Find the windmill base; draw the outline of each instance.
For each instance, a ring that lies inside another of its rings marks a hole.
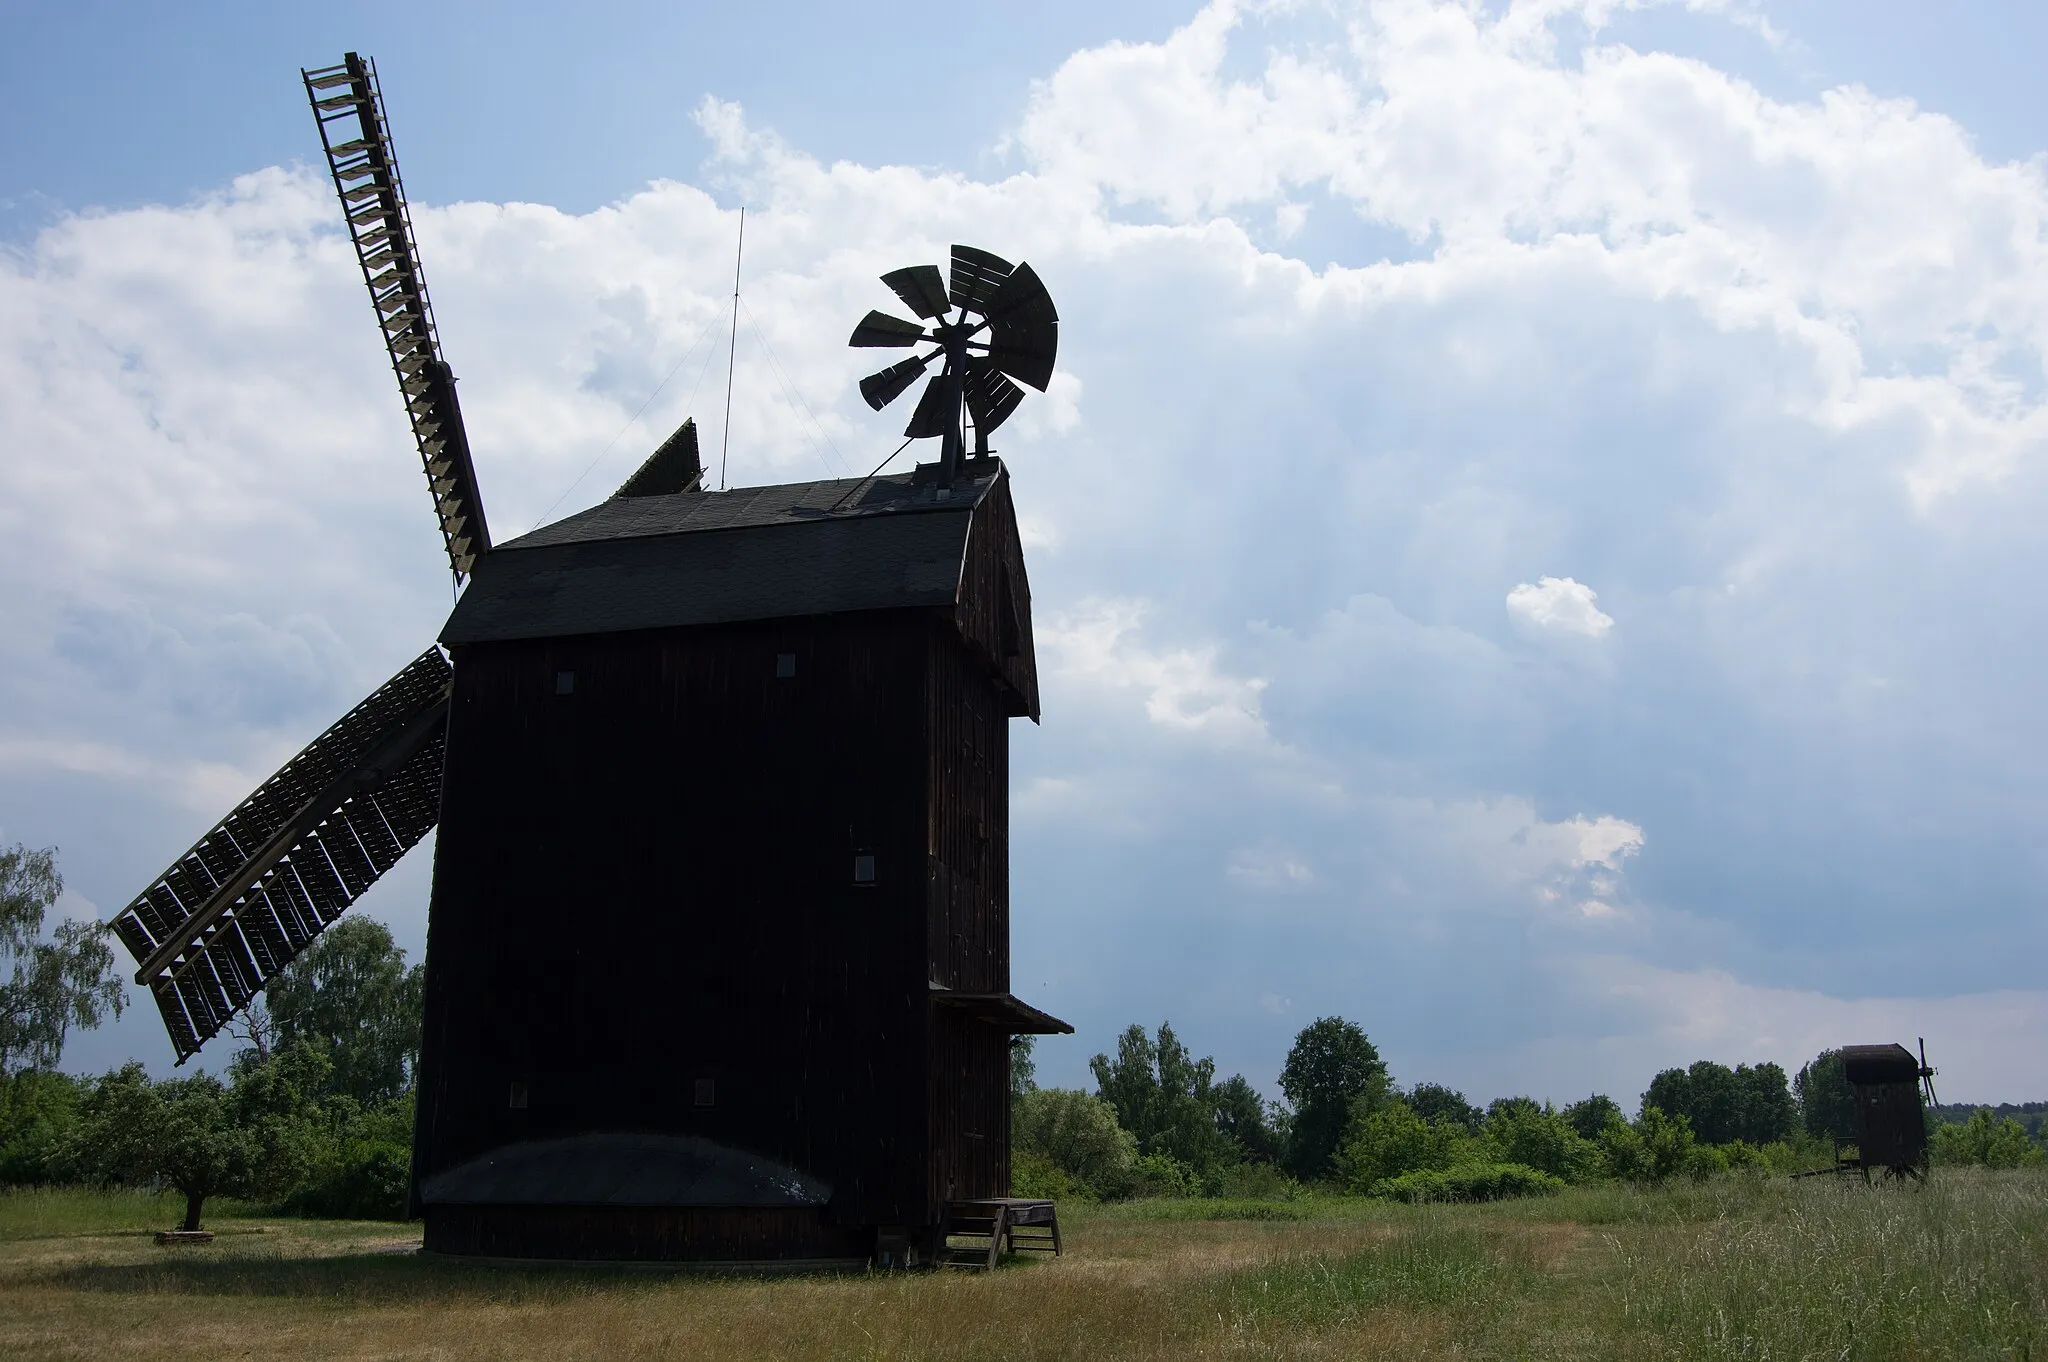
[[[615,1263],[796,1264],[866,1262],[875,1250],[875,1228],[835,1224],[817,1207],[719,1208],[695,1207],[443,1205],[424,1208],[424,1250],[430,1253],[469,1258],[582,1261]]]

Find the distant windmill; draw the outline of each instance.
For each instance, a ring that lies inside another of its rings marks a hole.
[[[693,421],[684,423],[607,502],[501,545],[491,543],[449,367],[442,360],[373,65],[351,53],[337,66],[301,72],[430,488],[460,600],[433,646],[294,757],[124,908],[113,923],[156,1001],[182,1063],[438,823],[412,1176],[428,1249],[486,1256],[626,1259],[943,1260],[948,1231],[976,1230],[995,1245],[1058,1247],[1049,1203],[1008,1200],[1010,1037],[1073,1030],[1009,993],[1008,719],[1039,716],[1029,592],[1007,472],[996,458],[963,456],[962,408],[974,418],[979,449],[1029,385],[1049,382],[1058,321],[1035,273],[957,246],[950,294],[930,267],[890,276],[930,328],[872,316],[859,332],[946,356],[911,431],[943,438],[941,460],[901,475],[706,492]]]

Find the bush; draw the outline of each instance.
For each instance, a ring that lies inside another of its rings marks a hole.
[[[1546,1103],[1540,1106],[1528,1098],[1496,1103],[1485,1121],[1484,1134],[1498,1161],[1535,1168],[1567,1182],[1583,1182],[1597,1175],[1601,1168],[1600,1154],[1594,1143],[1580,1136],[1565,1116]]]
[[[1078,1183],[1043,1154],[1032,1152],[1014,1152],[1011,1163],[1011,1194],[1016,1197],[1061,1200],[1094,1200],[1093,1193],[1083,1184]]]
[[[1374,1196],[1408,1202],[1481,1202],[1533,1196],[1555,1195],[1567,1186],[1561,1178],[1517,1163],[1466,1164],[1447,1170],[1420,1170],[1382,1181],[1371,1190]]]
[[[1292,1201],[1300,1197],[1303,1189],[1299,1183],[1270,1163],[1245,1163],[1225,1169],[1214,1180],[1213,1188],[1205,1186],[1205,1191],[1218,1197],[1243,1200]]]
[[[410,1148],[386,1142],[350,1140],[317,1161],[309,1178],[287,1197],[281,1207],[286,1213],[318,1218],[366,1220],[402,1220],[406,1218],[410,1170]]]
[[[0,1075],[0,1186],[37,1186],[59,1181],[59,1171],[53,1162],[77,1116],[79,1082],[63,1073],[29,1070],[10,1075]]]
[[[1612,1119],[1603,1130],[1597,1143],[1601,1165],[1609,1177],[1642,1183],[1663,1181],[1686,1168],[1688,1155],[1695,1142],[1689,1123],[1684,1117],[1671,1117],[1655,1106],[1646,1106],[1634,1124]]]
[[[1462,1122],[1427,1121],[1402,1100],[1392,1100],[1356,1114],[1332,1165],[1338,1177],[1347,1189],[1365,1194],[1380,1183],[1411,1172],[1448,1169],[1459,1162],[1469,1162],[1473,1145]]]
[[[1149,1197],[1186,1197],[1198,1194],[1201,1189],[1201,1179],[1192,1165],[1169,1154],[1156,1153],[1139,1157],[1131,1166],[1132,1185],[1122,1195]]]
[[[1021,1155],[1038,1155],[1088,1194],[1109,1199],[1132,1194],[1137,1188],[1132,1166],[1137,1162],[1136,1139],[1117,1124],[1114,1110],[1105,1100],[1076,1090],[1044,1088],[1020,1096],[1013,1105],[1012,1126],[1013,1159]]]
[[[1930,1160],[1937,1164],[1956,1166],[1979,1166],[1998,1169],[2038,1166],[2048,1162],[2048,1156],[2030,1141],[2024,1127],[2012,1118],[1997,1119],[1988,1108],[1978,1108],[1964,1124],[1943,1124],[1934,1130],[1930,1143]]]
[[[1685,1175],[1695,1182],[1704,1182],[1715,1176],[1729,1172],[1731,1165],[1730,1159],[1722,1147],[1699,1143],[1695,1143],[1686,1150],[1681,1163],[1681,1168]]]

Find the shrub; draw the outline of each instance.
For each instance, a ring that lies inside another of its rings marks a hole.
[[[1356,1114],[1333,1163],[1337,1176],[1348,1189],[1364,1194],[1382,1182],[1415,1171],[1442,1170],[1469,1159],[1473,1144],[1461,1123],[1426,1121],[1403,1101],[1393,1100]]]
[[[1721,1147],[1696,1142],[1686,1150],[1681,1163],[1681,1171],[1694,1182],[1705,1182],[1716,1175],[1728,1173],[1731,1166],[1730,1159]]]
[[[69,1076],[58,1072],[27,1070],[11,1075],[0,1075],[0,1186],[43,1185],[60,1180],[54,1161],[77,1117],[80,1083]]]
[[[1270,1163],[1245,1163],[1225,1169],[1215,1178],[1214,1195],[1226,1198],[1250,1200],[1289,1201],[1297,1199],[1302,1193],[1302,1185]]]
[[[1557,1194],[1567,1186],[1562,1179],[1525,1165],[1506,1163],[1468,1164],[1446,1170],[1419,1170],[1380,1182],[1372,1190],[1372,1195],[1407,1202],[1475,1202]]]
[[[1163,1152],[1141,1156],[1131,1166],[1131,1186],[1122,1195],[1156,1197],[1188,1197],[1200,1192],[1200,1178],[1191,1164]]]
[[[1103,1099],[1073,1089],[1043,1088],[1020,1096],[1013,1105],[1012,1130],[1013,1155],[1034,1154],[1043,1158],[1073,1183],[1099,1197],[1112,1198],[1131,1194],[1135,1187],[1132,1169],[1137,1159],[1136,1139],[1117,1124],[1114,1109]]]
[[[1493,1104],[1483,1131],[1499,1162],[1535,1168],[1567,1182],[1582,1182],[1596,1176],[1601,1166],[1598,1148],[1575,1131],[1567,1119],[1547,1103],[1540,1106],[1526,1098]]]
[[[1695,1141],[1689,1124],[1684,1117],[1671,1117],[1655,1106],[1646,1106],[1635,1123],[1612,1119],[1602,1131],[1598,1144],[1601,1164],[1608,1176],[1634,1182],[1653,1182],[1665,1180],[1682,1170]]]
[[[1964,1124],[1943,1124],[1934,1131],[1930,1143],[1931,1162],[1946,1165],[1971,1165],[2002,1169],[2048,1164],[2048,1156],[2030,1141],[2024,1127],[2012,1118],[1997,1119],[1988,1108],[1978,1108]]]
[[[1011,1180],[1012,1196],[1058,1200],[1094,1200],[1092,1191],[1077,1182],[1044,1155],[1034,1152],[1015,1152],[1011,1162]]]

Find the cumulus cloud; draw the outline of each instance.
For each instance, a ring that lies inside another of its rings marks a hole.
[[[1612,629],[1615,620],[1597,608],[1597,592],[1573,579],[1545,576],[1536,583],[1519,583],[1506,596],[1506,609],[1518,623],[1536,631],[1601,638]]]
[[[502,537],[599,499],[684,415],[710,412],[738,200],[749,203],[731,479],[740,484],[866,471],[899,437],[860,403],[844,325],[888,299],[875,276],[967,240],[1034,263],[1063,312],[1061,369],[1001,432],[1028,541],[1047,725],[1015,735],[1017,962],[1046,1005],[1100,1030],[1166,1014],[1229,1067],[1270,1075],[1299,1015],[1357,1015],[1410,1076],[1494,1084],[1502,1028],[1638,1069],[1765,1045],[1760,1033],[1685,1021],[1753,1005],[1897,1029],[1925,996],[2015,1000],[1985,1044],[2012,1054],[2034,1022],[2023,963],[2048,947],[2031,847],[2045,722],[2024,681],[2048,664],[2033,617],[2048,489],[2048,171],[1984,161],[1952,120],[1851,87],[1780,100],[1690,55],[1632,49],[1602,37],[1612,3],[1205,7],[1167,39],[1078,51],[1031,90],[1001,176],[819,161],[707,96],[708,165],[579,216],[536,204],[437,203],[423,182],[413,211],[495,531]],[[327,182],[302,170],[259,169],[184,204],[61,218],[0,268],[0,816],[29,840],[64,842],[79,893],[120,904],[220,810],[432,639],[449,602],[437,535]],[[386,911],[418,944],[424,872],[408,869]],[[1680,958],[1669,1015],[1630,1010],[1624,986],[1654,989]],[[1516,646],[1518,630],[1609,642],[1600,648]],[[1780,1047],[1814,1044],[1834,1022],[1771,1033]],[[1831,1012],[1846,976],[1882,999]],[[1591,587],[1625,604],[1626,650]],[[1530,563],[1570,564],[1576,576],[1521,580]],[[1699,5],[1756,26],[1753,7]]]

